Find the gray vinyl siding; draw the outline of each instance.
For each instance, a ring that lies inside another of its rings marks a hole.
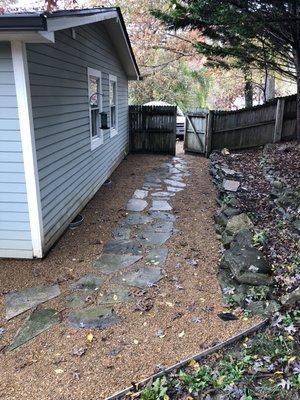
[[[32,247],[27,198],[22,149],[19,125],[19,121],[11,50],[10,44],[2,42],[0,45],[0,258],[32,258],[33,254]]]
[[[70,29],[55,33],[55,44],[37,44],[27,45],[27,49],[35,135],[45,241],[45,249],[49,248],[68,225],[70,221],[96,192],[124,157],[128,147],[128,81],[108,35],[103,26],[95,24],[76,28],[76,40],[72,39]],[[109,74],[117,76],[118,112],[118,134],[111,138],[109,130],[104,132],[104,143],[95,150],[91,150],[88,98],[88,81],[87,70],[88,66],[102,72],[103,111],[109,112]]]

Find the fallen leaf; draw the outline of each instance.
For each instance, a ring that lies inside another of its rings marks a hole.
[[[65,371],[61,369],[60,369],[56,369],[55,372],[57,374],[61,374]]]
[[[94,339],[94,335],[91,333],[89,333],[86,337],[86,339],[88,343],[92,343]]]
[[[86,348],[82,347],[76,347],[72,350],[71,354],[74,356],[76,356],[80,357],[84,355],[86,351]]]
[[[118,300],[118,297],[115,293],[113,296],[113,300],[116,301]]]
[[[165,304],[170,307],[174,307],[174,304],[170,302],[166,302]]]
[[[185,335],[185,331],[183,331],[179,333],[178,337],[181,338]]]
[[[296,359],[296,356],[294,356],[288,359],[288,364],[289,364],[293,363]]]
[[[135,341],[133,341],[135,345],[138,345],[139,343],[140,342],[136,339],[133,340]]]
[[[77,370],[75,370],[72,374],[72,378],[75,380],[80,380],[81,376],[80,372]]]

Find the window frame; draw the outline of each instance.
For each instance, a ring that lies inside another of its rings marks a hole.
[[[109,112],[110,132],[110,137],[113,137],[117,135],[118,133],[118,80],[117,76],[109,74]],[[111,113],[110,94],[110,87],[111,82],[115,82],[116,93],[115,94],[115,113],[116,119],[115,128],[112,128],[111,125]]]
[[[102,72],[96,69],[88,67],[87,69],[88,81],[88,101],[89,111],[90,131],[90,135],[91,149],[92,151],[99,147],[99,146],[103,144],[103,131],[100,127],[101,121],[100,113],[103,111],[102,86]],[[90,97],[91,97],[93,93],[91,93],[90,88],[90,77],[94,77],[99,79],[99,114],[98,113],[99,120],[99,130],[98,134],[93,136],[92,133],[93,128],[92,127],[92,109],[90,103]]]

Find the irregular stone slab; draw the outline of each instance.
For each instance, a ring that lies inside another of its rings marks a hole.
[[[151,206],[150,211],[171,211],[172,209],[172,207],[167,201],[163,200],[164,201],[158,200],[153,200],[152,204],[152,208]]]
[[[140,213],[133,213],[135,214],[130,214],[123,220],[122,224],[126,226],[127,225],[131,226],[132,225],[136,225],[147,224],[151,222],[152,222],[152,218],[150,218],[150,217]]]
[[[170,178],[172,180],[179,181],[183,181],[183,175],[179,174],[173,174],[175,175],[171,175]]]
[[[152,217],[156,219],[163,220],[161,221],[166,221],[175,222],[176,220],[176,216],[170,213],[161,211],[150,211],[149,214]]]
[[[128,201],[126,208],[129,211],[138,212],[142,211],[146,208],[148,204],[145,200],[137,199],[133,198]]]
[[[169,169],[169,173],[172,174],[177,174],[181,172],[180,170],[174,167],[172,167]]]
[[[5,348],[6,352],[11,351],[24,344],[48,329],[59,323],[59,314],[56,310],[52,309],[36,310],[27,319],[24,324],[18,331],[13,339],[12,343]]]
[[[95,328],[100,329],[104,329],[112,326],[117,324],[122,320],[113,312],[111,307],[98,305],[100,306],[91,307],[81,310],[76,311],[72,311],[68,316],[68,321],[71,326],[75,328],[91,329]]]
[[[125,275],[116,277],[114,280],[115,283],[122,283],[127,285],[136,287],[141,288],[151,287],[163,278],[163,274],[161,268],[149,267],[142,267],[137,270],[126,274]]]
[[[139,189],[135,191],[133,197],[137,199],[143,199],[147,197],[148,195],[148,191],[144,190],[141,190]]]
[[[167,179],[163,181],[165,182],[165,183],[170,186],[181,188],[185,188],[186,186],[186,184],[185,183],[176,181],[176,180]],[[169,189],[168,190],[169,192]]]
[[[113,240],[111,241],[110,241],[104,246],[103,251],[104,254],[109,253],[118,254],[139,255],[142,253],[142,248],[141,244],[136,241],[132,240],[127,241],[123,240]]]
[[[232,177],[236,175],[237,173],[237,172],[233,170],[226,167],[221,167],[222,172],[226,175],[224,176]]]
[[[165,243],[171,236],[172,232],[171,231],[167,232],[157,232],[149,227],[148,229],[144,229],[137,232],[137,238],[141,244],[148,246],[152,246],[161,245]]]
[[[100,269],[102,273],[108,274],[113,273],[118,271],[129,267],[138,261],[143,257],[141,256],[128,255],[112,254],[102,254],[100,258],[99,259],[95,261],[94,266],[95,267]]]
[[[72,293],[66,296],[65,298],[65,302],[68,308],[78,308],[82,307],[86,305],[86,300],[89,295],[88,293],[84,292],[75,292],[77,293]]]
[[[172,232],[174,225],[172,221],[160,221],[155,223],[154,223],[143,228],[141,229],[148,230],[153,230],[158,233],[161,232]]]
[[[98,299],[98,305],[112,305],[129,301],[130,299],[130,293],[128,290],[121,288],[112,288],[114,289],[109,289],[103,296],[99,296]]]
[[[70,285],[70,288],[75,290],[79,290],[87,292],[91,292],[99,290],[103,283],[103,279],[102,279],[97,276],[89,275],[87,275],[82,277],[77,281]]]
[[[169,186],[167,187],[167,191],[176,193],[181,191],[185,189],[176,187]]]
[[[248,230],[252,228],[253,224],[247,214],[243,213],[241,214],[232,216],[228,221],[226,226],[226,230],[225,230],[228,235],[232,235],[232,236],[238,233],[239,231],[244,230]]]
[[[143,188],[150,189],[161,189],[161,184],[155,183],[146,182],[143,184]]]
[[[35,287],[29,288],[14,292],[11,292],[5,295],[6,315],[6,319],[8,320],[30,309],[35,307],[40,304],[52,299],[60,295],[60,290],[58,285],[46,286],[40,285]]]
[[[116,239],[129,240],[130,238],[130,229],[128,228],[120,227],[122,228],[118,228],[113,231],[113,237]]]
[[[145,257],[145,262],[150,264],[162,266],[165,264],[168,254],[168,248],[164,247],[156,247],[158,248],[153,248]]]
[[[175,194],[175,193],[163,191],[157,191],[159,192],[155,192],[151,194],[151,196],[156,197],[165,197],[174,196]]]
[[[239,189],[240,185],[240,183],[239,181],[229,180],[225,179],[224,181],[223,179],[223,187],[225,191],[235,192]]]

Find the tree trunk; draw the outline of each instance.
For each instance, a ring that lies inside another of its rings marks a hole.
[[[266,77],[266,101],[268,101],[275,98],[275,78],[273,74],[272,73],[268,73]]]
[[[253,105],[253,89],[252,76],[252,72],[248,69],[247,68],[244,72],[245,84],[244,90],[245,100],[245,107],[248,108],[252,107]]]

